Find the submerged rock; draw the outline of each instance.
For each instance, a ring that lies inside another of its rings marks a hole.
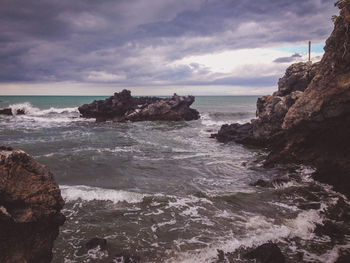
[[[106,250],[107,248],[107,240],[102,238],[98,238],[96,237],[91,239],[85,244],[85,248],[89,250],[92,249],[99,247],[101,251],[102,250]]]
[[[144,97],[132,97],[130,90],[123,90],[122,92],[116,93],[112,96],[104,100],[95,101],[90,104],[85,104],[78,108],[79,111],[84,118],[96,118],[96,121],[105,121],[109,120],[118,122],[133,121],[187,121],[199,119],[199,114],[197,110],[190,108],[195,99],[193,96],[183,97],[175,94],[170,98]]]
[[[0,109],[0,115],[5,115],[12,116],[12,112],[11,108],[3,108],[5,109]]]
[[[255,262],[264,263],[285,263],[285,258],[280,249],[276,244],[270,243],[266,243],[262,245],[243,255],[244,258],[250,259],[254,259],[257,261]]]
[[[0,252],[0,262],[13,262],[46,263],[51,261],[53,243],[58,235],[59,227],[64,223],[65,219],[64,215],[60,212],[64,204],[59,188],[49,170],[44,166],[38,163],[26,153],[20,150],[14,150],[10,147],[0,146]]]

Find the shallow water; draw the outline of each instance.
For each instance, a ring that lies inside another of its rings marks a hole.
[[[63,212],[68,217],[55,244],[53,262],[117,262],[116,254],[127,253],[138,257],[144,262],[214,262],[218,248],[230,253],[241,246],[254,246],[270,241],[278,242],[289,262],[334,262],[341,251],[350,248],[349,221],[350,206],[345,198],[328,187],[313,181],[310,177],[312,170],[308,167],[268,169],[262,167],[262,161],[266,153],[262,150],[244,147],[234,143],[222,144],[208,137],[224,123],[248,121],[255,116],[256,97],[197,97],[193,107],[201,112],[201,120],[181,122],[96,123],[92,120],[80,119],[77,106],[102,97],[2,97],[0,99],[0,107],[24,108],[27,115],[11,117],[0,116],[0,139],[3,144],[22,149],[50,168],[60,186],[66,205]],[[80,247],[95,236],[106,238],[108,242],[108,252],[91,251],[86,251]],[[269,188],[254,187],[249,185],[259,179],[270,179],[276,176],[288,176],[293,179],[287,183]],[[316,226],[331,220],[345,234],[335,237],[317,230]]]

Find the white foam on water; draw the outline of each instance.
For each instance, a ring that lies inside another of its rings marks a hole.
[[[257,216],[250,216],[248,220],[245,224],[245,228],[247,231],[244,237],[239,238],[233,237],[223,241],[218,241],[207,247],[207,248],[194,251],[183,252],[168,260],[165,262],[185,262],[189,263],[200,262],[211,262],[217,255],[217,249],[223,250],[225,252],[232,252],[241,247],[251,247],[260,245],[269,241],[277,242],[282,240],[285,238],[291,238],[296,237],[307,240],[312,239],[314,230],[317,223],[322,223],[322,219],[318,210],[309,210],[299,213],[297,217],[293,219],[285,220],[284,224],[278,225],[274,223],[274,220],[261,215]]]
[[[23,102],[25,103],[20,103],[9,105],[9,106],[12,110],[13,115],[17,115],[17,110],[23,110],[25,113],[25,115],[36,116],[41,115],[45,115],[54,113],[58,114],[65,113],[78,113],[78,107],[57,108],[53,107],[52,107],[48,109],[44,109],[42,110],[34,106],[31,103],[27,102]]]
[[[63,197],[66,202],[70,202],[78,200],[87,201],[99,200],[104,201],[110,201],[114,203],[124,202],[131,203],[137,203],[141,202],[146,195],[141,194],[122,190],[105,189],[96,187],[92,187],[81,185],[74,186],[60,185],[61,192]]]

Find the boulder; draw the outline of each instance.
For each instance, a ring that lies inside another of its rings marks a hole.
[[[109,121],[123,122],[130,121],[134,122],[139,121],[187,121],[199,119],[199,112],[190,108],[195,99],[193,96],[183,97],[175,94],[170,98],[144,97],[132,97],[130,90],[123,90],[122,92],[116,93],[112,96],[104,100],[95,101],[90,104],[85,104],[78,108],[79,111],[82,117],[87,118],[96,118],[96,121]]]
[[[276,244],[270,243],[266,243],[262,245],[243,255],[244,258],[250,259],[254,259],[257,261],[255,262],[264,263],[283,263],[285,262],[285,258],[280,249]]]
[[[91,239],[85,244],[85,248],[88,250],[93,249],[99,247],[100,250],[107,250],[107,240],[102,238],[98,238],[96,237]]]
[[[50,262],[52,258],[52,249],[54,241],[58,235],[60,226],[64,223],[65,219],[64,215],[60,212],[64,204],[59,188],[49,170],[44,166],[38,163],[26,153],[20,150],[14,150],[10,147],[0,146],[0,252],[0,262],[8,263],[12,262],[45,263]]]
[[[248,123],[242,125],[237,123],[233,123],[235,124],[229,124],[231,125],[226,124],[221,127],[217,134],[211,134],[211,138],[216,138],[218,141],[223,142],[234,141],[238,143],[249,144],[250,140],[253,140],[253,129],[252,124]]]

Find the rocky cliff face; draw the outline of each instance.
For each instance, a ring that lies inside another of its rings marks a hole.
[[[273,165],[277,163],[300,163],[313,165],[318,169],[314,176],[318,179],[334,185],[336,189],[350,196],[350,71],[350,1],[344,0],[337,3],[340,8],[340,15],[336,18],[334,30],[326,42],[325,53],[319,64],[301,63],[295,64],[288,68],[284,77],[279,80],[279,90],[271,96],[266,96],[258,99],[257,106],[257,119],[251,121],[251,131],[247,134],[248,138],[236,142],[267,146],[271,151],[265,165]]]
[[[46,167],[38,163],[32,158],[24,152],[20,150],[14,150],[9,147],[1,147],[0,148],[0,262],[9,263],[17,262],[40,263],[46,263],[51,261],[53,243],[58,234],[59,228],[64,222],[65,218],[60,212],[64,204],[58,185],[56,184],[52,175]]]
[[[335,21],[335,28],[331,35],[326,42],[325,53],[320,63],[320,67],[315,76],[307,88],[296,102],[288,111],[283,121],[282,127],[285,134],[283,139],[277,144],[273,146],[273,150],[268,159],[268,163],[281,162],[294,162],[312,164],[317,168],[316,178],[322,181],[333,184],[338,190],[350,195],[350,83],[350,1],[340,1],[341,12]]]
[[[123,90],[122,92],[118,93],[105,100],[95,101],[90,104],[86,104],[78,108],[82,117],[89,118],[96,118],[97,121],[103,121],[110,120],[118,122],[133,121],[179,121],[186,120],[186,121],[198,119],[199,115],[198,111],[190,108],[195,99],[193,96],[183,97],[175,95],[171,98],[164,99],[156,97],[132,97],[131,92],[127,90]]]

